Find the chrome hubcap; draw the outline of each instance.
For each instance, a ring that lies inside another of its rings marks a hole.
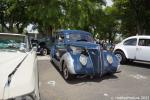
[[[64,77],[66,80],[68,77],[68,71],[66,67],[65,67],[63,71]]]
[[[115,54],[115,55],[119,61],[120,63],[122,60],[122,55],[120,54]]]

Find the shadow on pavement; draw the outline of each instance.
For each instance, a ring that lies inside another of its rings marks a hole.
[[[89,82],[100,82],[104,80],[113,79],[118,79],[118,77],[116,75],[112,74],[107,74],[101,77],[97,77],[91,78],[88,76],[83,78],[82,76],[82,78],[78,77],[70,81],[67,81],[67,83],[72,84],[84,83]]]
[[[138,67],[150,69],[150,63],[148,62],[135,61],[129,64],[126,64],[134,67]]]
[[[69,81],[65,81],[70,84],[75,84],[89,82],[100,82],[104,80],[113,79],[118,79],[118,77],[114,74],[107,74],[101,77],[96,77],[90,78],[90,76],[77,76],[73,79]],[[61,71],[60,73],[60,71],[56,65],[51,61],[50,60],[51,63],[57,71],[58,71],[62,78],[63,78],[62,73]]]

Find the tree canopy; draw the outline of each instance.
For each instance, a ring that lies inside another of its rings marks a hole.
[[[125,36],[128,36],[138,34],[149,34],[150,32],[150,1],[148,0],[113,0],[113,4],[110,8],[106,6],[106,1],[104,0],[0,0],[0,32],[12,32],[23,33],[25,28],[30,24],[34,25],[33,29],[38,29],[39,33],[49,34],[51,35],[53,31],[60,29],[76,29],[88,31],[93,33],[93,37],[94,36],[100,39],[109,39],[109,41],[114,41],[116,34],[121,34]]]
[[[118,19],[120,19],[121,23],[120,32],[124,35],[128,35],[126,36],[130,35],[143,34],[150,34],[150,27],[149,29],[150,23],[150,1],[148,0],[114,0],[114,5],[112,6],[115,6],[117,8],[118,12]]]

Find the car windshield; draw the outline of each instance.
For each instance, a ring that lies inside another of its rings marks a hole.
[[[25,36],[11,35],[6,35],[0,34],[0,50],[7,50],[5,49],[10,50],[20,50],[21,48],[25,48]]]
[[[81,34],[83,33],[78,34],[74,33],[76,34],[70,34],[65,37],[70,41],[76,42],[79,41],[90,42],[94,42],[94,40],[92,36],[87,34]]]

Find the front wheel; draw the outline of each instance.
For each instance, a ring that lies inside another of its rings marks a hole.
[[[73,77],[72,73],[71,75],[70,73],[67,66],[65,62],[64,61],[63,68],[63,78],[66,80],[71,80]]]
[[[121,51],[115,51],[115,53],[114,51],[115,55],[121,64],[124,64],[127,60],[124,53]]]
[[[46,56],[47,54],[47,49],[44,48],[42,51],[41,55]]]

